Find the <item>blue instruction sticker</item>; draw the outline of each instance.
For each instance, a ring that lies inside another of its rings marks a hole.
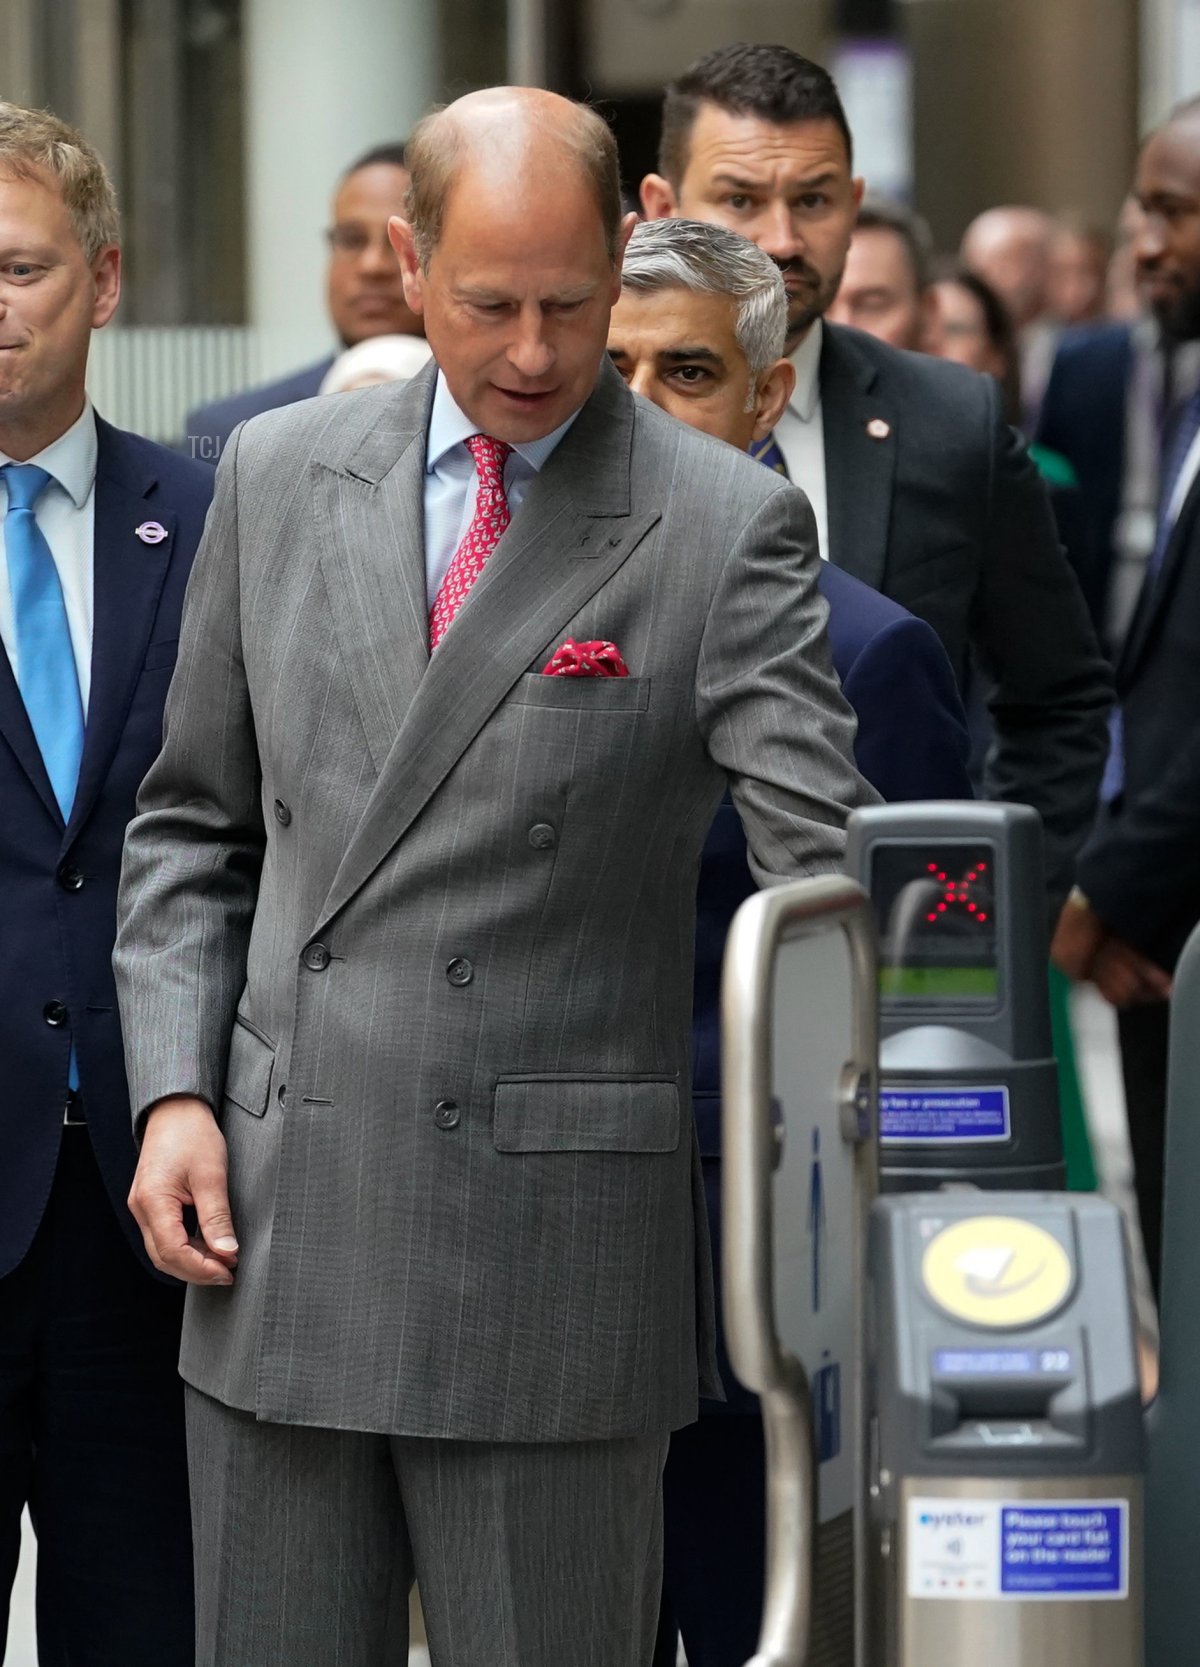
[[[999,1087],[957,1087],[886,1089],[879,1092],[880,1138],[883,1143],[1003,1143],[1011,1137],[1008,1088]]]
[[[1071,1602],[1127,1599],[1129,1586],[1129,1503],[1125,1500],[1027,1500],[911,1496],[904,1527],[908,1595],[934,1601],[1022,1601]]]
[[[1060,1597],[1124,1597],[1127,1593],[1128,1504],[1124,1502],[1060,1503],[1004,1506],[1001,1513],[1001,1593],[1006,1595]]]

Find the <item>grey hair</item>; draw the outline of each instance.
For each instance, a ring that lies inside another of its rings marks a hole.
[[[721,226],[681,219],[664,219],[638,223],[628,244],[622,269],[622,288],[645,295],[673,288],[722,295],[738,301],[736,335],[751,373],[751,403],[761,375],[783,355],[787,326],[787,299],[782,275],[771,257],[745,238]]]

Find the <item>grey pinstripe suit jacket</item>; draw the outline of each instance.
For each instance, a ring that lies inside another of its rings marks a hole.
[[[197,1388],[271,1420],[419,1435],[502,1440],[570,1440],[661,1431],[694,1417],[698,1378],[711,1370],[707,1244],[696,1204],[688,1077],[694,902],[699,854],[728,775],[763,881],[837,866],[845,807],[872,796],[850,764],[853,722],[828,665],[811,513],[802,494],[746,459],[635,400],[605,362],[594,394],[534,485],[434,658],[428,658],[422,484],[432,370],[411,383],[306,403],[254,419],[230,443],[190,590],[162,754],[145,782],[126,848],[116,962],[134,1108],[173,1092],[194,1092],[218,1108],[229,1148],[232,1209],[243,1251],[233,1290],[190,1290],[181,1369]],[[629,679],[543,678],[539,670],[565,637],[613,639],[631,667]]]

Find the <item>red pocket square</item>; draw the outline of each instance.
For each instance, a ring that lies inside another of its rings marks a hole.
[[[568,638],[560,645],[544,668],[542,675],[553,676],[596,676],[629,677],[628,668],[617,646],[613,642],[594,640],[580,643]]]

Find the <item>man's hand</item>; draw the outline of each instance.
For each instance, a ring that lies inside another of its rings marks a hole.
[[[1124,940],[1111,935],[1104,942],[1093,961],[1090,977],[1105,998],[1118,1009],[1168,1000],[1172,990],[1172,980],[1167,972]]]
[[[238,1248],[230,1211],[227,1186],[227,1147],[211,1109],[203,1100],[183,1095],[162,1099],[151,1110],[146,1121],[141,1153],[128,1204],[142,1232],[147,1253],[156,1268],[192,1284],[231,1286]],[[184,1226],[183,1211],[187,1204],[195,1207],[200,1235],[190,1239]]]
[[[1068,977],[1078,980],[1091,977],[1093,963],[1108,935],[1106,927],[1089,904],[1077,890],[1069,896],[1062,908],[1050,947],[1051,961]]]

